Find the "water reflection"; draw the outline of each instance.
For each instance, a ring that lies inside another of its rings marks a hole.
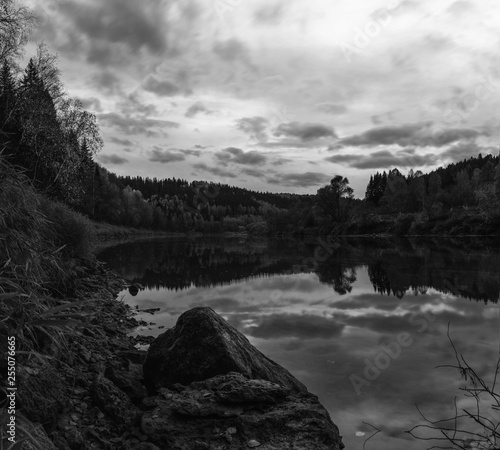
[[[105,250],[100,257],[124,277],[145,287],[137,292],[122,292],[126,302],[141,309],[161,308],[155,315],[143,315],[145,320],[157,323],[139,330],[141,334],[157,335],[163,331],[160,327],[172,327],[182,312],[195,306],[207,305],[222,315],[264,353],[288,369],[318,396],[342,431],[347,448],[360,448],[372,430],[365,422],[384,430],[367,444],[368,449],[420,450],[427,447],[403,432],[419,422],[415,402],[433,419],[453,415],[453,397],[459,394],[460,377],[452,371],[434,369],[439,365],[452,364],[454,356],[447,338],[447,329],[450,322],[455,344],[482,376],[489,379],[498,354],[498,312],[500,247],[474,242],[469,247],[462,241],[412,241],[363,239],[337,241],[322,258],[316,241],[274,240],[261,241],[207,240],[182,241],[167,240],[125,245]],[[397,352],[396,343],[403,333],[407,344]],[[368,366],[375,367],[369,377],[365,377]],[[385,349],[393,349],[391,355]]]
[[[266,277],[286,273],[314,272],[321,283],[331,285],[336,293],[343,295],[350,293],[355,282],[357,268],[366,267],[375,292],[403,298],[408,292],[424,294],[430,287],[444,293],[480,301],[498,301],[500,289],[499,277],[500,257],[498,246],[480,250],[475,246],[464,247],[464,242],[448,241],[442,242],[424,241],[359,239],[355,240],[339,240],[326,258],[316,259],[318,243],[314,241],[276,240],[252,241],[223,240],[214,238],[210,240],[197,239],[182,241],[170,239],[125,244],[104,250],[100,256],[114,270],[133,283],[139,283],[149,289],[186,289],[192,286],[201,287],[220,286],[252,278]]]

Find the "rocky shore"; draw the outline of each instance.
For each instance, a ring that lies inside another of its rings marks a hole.
[[[228,450],[245,448],[339,450],[344,448],[338,430],[317,398],[286,370],[266,357],[251,345],[247,339],[209,308],[196,308],[181,315],[176,325],[153,341],[148,352],[136,350],[137,340],[127,335],[137,324],[127,306],[115,298],[125,283],[101,268],[86,274],[87,283],[94,285],[92,298],[75,304],[72,312],[81,316],[86,325],[66,333],[59,349],[52,341],[52,358],[26,358],[19,362],[17,373],[18,386],[17,441],[23,441],[22,449],[66,450],[95,449],[179,450],[184,449]],[[6,424],[6,409],[0,411],[2,424]]]

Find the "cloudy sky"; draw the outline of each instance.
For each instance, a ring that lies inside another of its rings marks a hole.
[[[337,174],[348,177],[357,197],[363,197],[369,177],[374,172],[398,167],[404,174],[411,168],[425,171],[480,153],[498,153],[500,114],[498,95],[500,91],[500,46],[498,30],[500,6],[492,0],[475,1],[380,0],[26,0],[42,15],[42,25],[33,36],[34,41],[44,40],[57,55],[69,95],[79,98],[98,117],[105,145],[97,160],[108,169],[119,174],[209,180],[274,192],[313,193]]]

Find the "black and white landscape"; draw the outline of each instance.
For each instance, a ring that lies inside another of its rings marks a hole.
[[[498,449],[500,444],[498,412],[500,253],[500,134],[498,4],[488,1],[235,0],[0,0],[0,338],[8,353],[2,359],[1,436],[7,448],[24,439],[48,448],[201,449],[273,448],[470,449]],[[170,346],[159,354],[155,350],[171,340],[182,342],[182,353]],[[186,319],[199,334],[179,330]],[[155,372],[162,373],[162,382],[150,381]],[[173,372],[160,360],[176,362]],[[275,419],[276,433],[264,425]]]

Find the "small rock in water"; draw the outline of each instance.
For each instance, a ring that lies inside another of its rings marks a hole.
[[[232,435],[237,433],[237,429],[235,427],[231,427],[226,430],[226,432],[227,434]]]
[[[250,440],[249,442],[248,440],[247,446],[251,448],[255,448],[260,446],[262,444],[255,440]]]

